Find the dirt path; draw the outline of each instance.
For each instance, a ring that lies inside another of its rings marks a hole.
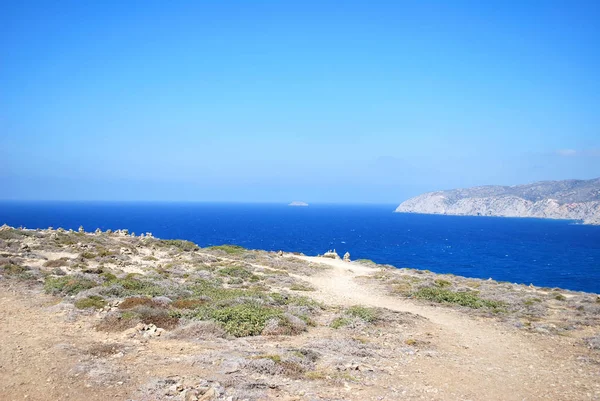
[[[336,260],[313,257],[299,257],[309,262],[326,264],[333,268],[324,270],[319,275],[297,277],[309,282],[318,289],[312,296],[326,303],[348,306],[358,304],[417,314],[428,319],[434,326],[432,341],[442,354],[439,358],[422,358],[418,366],[410,368],[420,379],[430,382],[435,389],[443,389],[448,394],[455,394],[457,398],[497,400],[530,400],[543,399],[562,400],[585,399],[600,399],[600,368],[593,368],[577,359],[577,348],[581,345],[572,338],[545,336],[523,332],[490,319],[472,317],[448,308],[415,304],[407,300],[383,295],[372,285],[357,282],[355,277],[373,274],[373,269],[363,265]]]
[[[425,305],[386,295],[372,283],[356,280],[360,276],[373,274],[376,270],[360,264],[310,257],[300,257],[307,262],[327,264],[328,269],[315,269],[315,275],[291,275],[312,284],[318,291],[304,293],[328,304],[348,306],[357,304],[422,315],[410,329],[410,336],[427,344],[416,348],[417,355],[409,357],[401,351],[408,332],[401,331],[402,338],[391,337],[378,343],[391,342],[394,346],[388,349],[394,354],[380,360],[377,368],[384,372],[368,385],[345,384],[343,390],[348,396],[326,397],[322,399],[381,400],[404,399],[455,400],[600,400],[600,365],[585,362],[586,351],[576,339],[527,333],[489,318],[477,318],[449,308]],[[81,316],[74,320],[68,319],[68,312],[55,306],[57,299],[35,291],[13,288],[5,282],[0,288],[0,400],[116,400],[135,399],[139,388],[153,378],[187,374],[202,378],[210,374],[202,365],[195,366],[189,363],[191,356],[210,355],[211,347],[221,347],[224,343],[186,343],[164,340],[147,342],[134,339],[126,339],[120,334],[101,333],[93,329],[94,316]],[[123,357],[90,358],[88,350],[96,344],[119,343],[127,350]],[[300,336],[275,340],[273,347],[299,345],[309,339],[316,339],[330,328],[322,326]],[[229,343],[235,353],[235,347],[249,348],[269,339],[258,338]],[[397,398],[381,398],[375,390],[384,388],[393,391]],[[267,266],[253,265],[270,270]]]
[[[125,399],[131,391],[123,387],[115,386],[98,388],[82,380],[74,369],[79,362],[81,355],[75,352],[75,347],[81,346],[82,341],[91,342],[97,334],[90,331],[79,323],[70,323],[65,321],[63,312],[52,309],[57,299],[35,292],[27,292],[21,288],[13,290],[9,285],[3,284],[0,289],[0,400],[92,400]]]

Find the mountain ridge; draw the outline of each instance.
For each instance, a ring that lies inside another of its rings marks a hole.
[[[542,181],[526,184],[511,186],[492,185],[428,192],[409,199],[403,202],[396,208],[395,212],[402,213],[413,213],[484,216],[546,218],[557,219],[579,220],[584,224],[600,225],[600,177],[588,180],[578,180]]]

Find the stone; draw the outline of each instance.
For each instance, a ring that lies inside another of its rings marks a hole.
[[[325,253],[324,253],[322,257],[334,259],[341,259],[337,253],[335,249],[334,250],[330,250]]]
[[[350,262],[351,260],[350,261],[350,256],[349,252],[346,252],[343,257],[343,260],[346,262]]]
[[[212,387],[202,395],[203,396],[199,398],[199,401],[207,401],[212,400],[218,396],[217,391]]]

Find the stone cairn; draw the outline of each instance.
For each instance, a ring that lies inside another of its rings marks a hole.
[[[326,252],[323,256],[324,257],[334,259],[341,259],[339,255],[337,253],[335,249],[334,250],[330,250]]]

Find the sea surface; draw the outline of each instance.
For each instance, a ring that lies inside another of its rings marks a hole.
[[[291,207],[279,204],[139,203],[58,202],[0,202],[0,224],[33,228],[59,227],[76,229],[81,225],[88,231],[126,228],[135,233],[150,232],[157,237],[167,239],[187,239],[201,246],[235,244],[254,249],[294,251],[316,256],[334,248],[342,256],[347,250],[353,259],[363,258],[400,267],[410,267],[471,277],[563,288],[600,293],[600,226],[585,226],[566,221],[510,218],[445,216],[392,213],[396,205],[312,205],[308,207]]]

